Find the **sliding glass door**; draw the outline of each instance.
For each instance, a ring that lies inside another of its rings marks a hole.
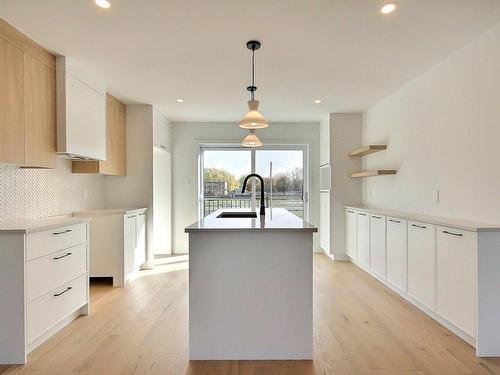
[[[245,192],[241,192],[243,179],[250,173],[258,173],[264,178],[266,207],[283,207],[300,217],[308,219],[307,146],[301,145],[291,145],[267,146],[257,149],[251,149],[234,146],[218,146],[204,145],[200,147],[199,200],[199,213],[201,218],[221,208],[253,208],[260,205],[260,194],[254,194],[260,191],[260,184],[257,179],[252,179]]]

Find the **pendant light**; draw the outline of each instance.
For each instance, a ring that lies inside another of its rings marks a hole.
[[[263,143],[260,140],[256,135],[255,132],[256,132],[255,129],[249,129],[249,133],[241,143],[242,146],[247,147],[257,147],[262,146]]]
[[[254,99],[254,92],[258,89],[255,85],[255,51],[259,49],[262,44],[258,41],[249,41],[246,45],[248,49],[252,51],[252,82],[251,86],[248,86],[247,89],[251,94],[251,100],[248,101],[249,110],[244,119],[240,121],[239,126],[245,129],[260,129],[268,127],[268,124],[264,117],[258,112],[259,101]]]

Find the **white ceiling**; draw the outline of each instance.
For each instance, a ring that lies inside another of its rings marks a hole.
[[[175,121],[237,121],[245,114],[248,95],[245,88],[249,83],[250,53],[244,45],[248,39],[259,39],[263,46],[256,54],[258,90],[256,96],[261,102],[261,111],[270,121],[317,121],[322,113],[341,111],[359,111],[365,109],[500,21],[500,0],[399,0],[400,9],[387,17],[378,13],[383,0],[114,0],[110,10],[98,9],[92,0],[0,0],[0,16],[53,52],[76,58],[107,85],[108,91],[129,103],[148,103],[160,105],[169,118]],[[319,106],[312,103],[317,97],[324,100]],[[186,99],[182,105],[176,102],[177,96]]]

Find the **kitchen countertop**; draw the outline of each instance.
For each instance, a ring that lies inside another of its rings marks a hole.
[[[361,205],[346,205],[345,208],[368,211],[368,212],[386,216],[390,216],[412,221],[418,221],[436,225],[452,227],[458,229],[473,231],[495,231],[500,230],[500,224],[490,224],[472,221],[463,220],[459,219],[438,217],[427,215],[405,212],[383,209]]]
[[[38,218],[29,218],[31,219],[24,218],[9,220],[0,220],[0,233],[8,232],[31,233],[60,227],[70,225],[88,222],[88,219],[82,218],[75,218],[68,216],[54,216],[56,217]]]
[[[317,228],[287,210],[283,208],[272,208],[266,209],[266,214],[264,218],[260,217],[258,211],[241,208],[239,209],[222,209],[218,210],[185,228],[185,233],[197,232],[220,231],[294,231],[317,232]],[[221,212],[250,212],[252,211],[257,212],[257,218],[216,218]]]
[[[107,208],[105,209],[97,209],[82,211],[75,212],[72,214],[77,215],[94,215],[119,214],[127,214],[139,211],[143,211],[148,209],[146,208]]]

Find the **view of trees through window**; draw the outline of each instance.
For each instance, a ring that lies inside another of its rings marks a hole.
[[[251,194],[254,183],[257,192],[260,191],[260,182],[256,179],[248,184],[245,193],[241,192],[243,181],[246,176],[251,173],[252,157],[255,157],[255,172],[261,175],[264,179],[265,201],[266,207],[283,207],[303,218],[304,213],[304,185],[303,150],[261,150],[251,151],[250,150],[205,150],[203,154],[203,212],[205,216],[220,208],[251,208]],[[258,205],[260,197],[257,193],[256,197]]]

